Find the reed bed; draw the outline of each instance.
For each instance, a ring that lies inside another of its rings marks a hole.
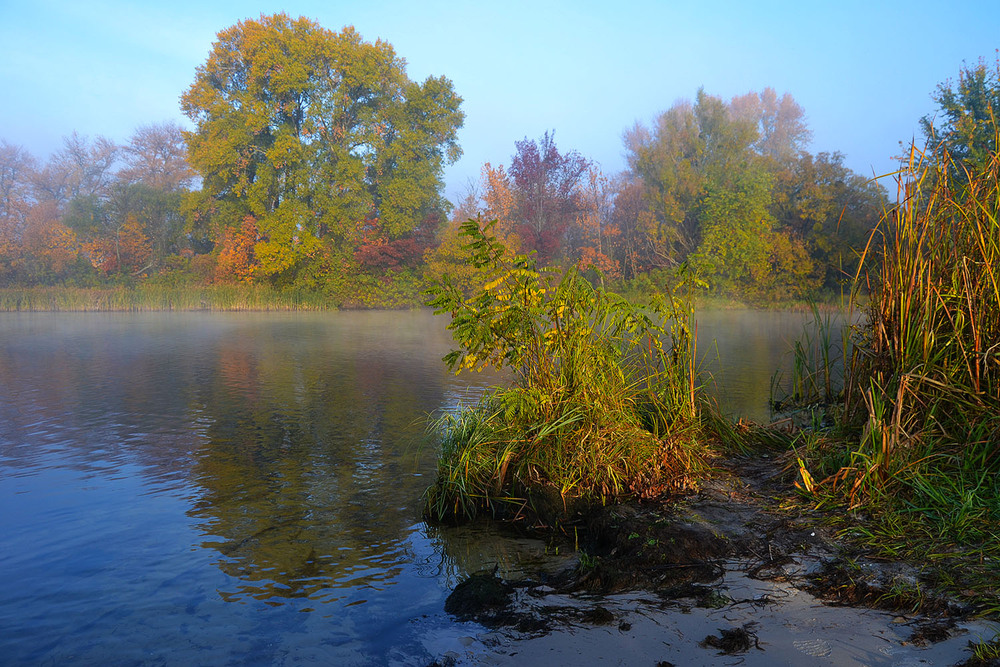
[[[855,289],[868,293],[865,323],[854,331],[841,425],[850,439],[824,444],[810,462],[812,476],[802,463],[803,482],[820,497],[871,513],[876,523],[861,531],[891,553],[930,555],[952,552],[960,545],[996,550],[1000,542],[1000,387],[1000,156],[994,154],[975,170],[955,161],[943,146],[922,152],[914,148],[905,169],[900,173],[897,206],[886,212],[865,253],[869,272],[858,276]]]
[[[53,287],[19,288],[0,288],[0,312],[23,312],[162,311],[260,311],[327,310],[335,309],[333,303],[321,293],[301,291],[282,291],[264,286],[219,285],[170,287],[146,284],[135,287],[87,288]]]

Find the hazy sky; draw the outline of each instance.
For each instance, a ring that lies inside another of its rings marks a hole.
[[[333,30],[353,24],[366,40],[386,39],[407,62],[410,79],[447,75],[464,101],[466,123],[459,136],[465,156],[446,171],[447,195],[455,202],[486,161],[508,165],[515,141],[553,130],[560,150],[576,149],[611,173],[624,169],[622,133],[637,122],[647,123],[679,99],[692,99],[699,87],[724,99],[767,87],[792,95],[804,109],[813,138],[809,151],[843,151],[848,166],[866,175],[893,170],[900,144],[918,135],[918,119],[935,110],[930,96],[940,82],[956,76],[963,63],[994,62],[1000,42],[1000,2],[993,0],[951,2],[807,1],[566,1],[442,2],[431,0],[173,1],[0,0],[0,137],[45,159],[71,131],[125,141],[138,125],[173,119],[190,126],[179,110],[178,97],[193,81],[196,67],[205,62],[217,32],[241,20],[280,11],[308,17]]]

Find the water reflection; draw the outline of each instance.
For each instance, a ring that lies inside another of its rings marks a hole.
[[[406,313],[252,314],[8,314],[0,318],[0,569],[6,576],[0,595],[0,654],[16,663],[161,661],[183,664],[321,661],[332,664],[426,663],[421,636],[428,628],[410,620],[427,617],[444,626],[443,601],[450,585],[467,572],[496,565],[512,576],[553,565],[556,545],[503,535],[486,528],[454,530],[429,527],[420,522],[421,494],[433,476],[436,451],[419,447],[425,414],[472,402],[499,377],[449,374],[439,360],[452,345],[443,323],[426,312]],[[717,377],[730,410],[765,410],[770,376],[803,317],[728,314],[699,316],[702,352],[709,350],[706,336],[719,338]]]
[[[423,426],[417,418],[439,408],[445,378],[436,359],[425,351],[448,340],[426,341],[426,331],[404,331],[401,339],[388,340],[376,332],[386,324],[373,314],[367,326],[333,332],[328,327],[296,328],[295,332],[252,331],[219,345],[215,372],[209,372],[192,397],[205,422],[204,441],[190,473],[203,492],[189,512],[207,538],[202,545],[220,551],[219,568],[240,582],[236,589],[223,592],[226,600],[315,597],[326,602],[356,595],[359,588],[389,585],[400,575],[398,564],[407,559],[404,529],[418,519],[417,503],[428,479],[415,473],[432,469],[435,452],[418,447]]]
[[[0,594],[0,653],[18,662],[99,661],[108,655],[127,662],[168,657],[167,663],[262,662],[319,655],[332,664],[386,664],[388,655],[422,655],[409,618],[439,614],[448,581],[421,575],[419,563],[440,562],[441,546],[420,523],[420,497],[434,470],[435,451],[419,446],[426,414],[476,396],[484,378],[454,378],[439,362],[451,343],[442,323],[426,312],[301,315],[229,315],[195,314],[6,316],[0,320],[0,569],[9,576]],[[302,611],[315,611],[326,620],[320,631],[304,619]]]
[[[723,412],[733,417],[746,417],[761,423],[769,423],[771,416],[769,406],[772,384],[776,385],[776,399],[789,390],[793,363],[793,349],[796,341],[805,341],[807,333],[815,340],[812,312],[802,312],[736,309],[731,310],[702,311],[697,313],[698,335],[697,341],[699,368],[709,392],[716,397]],[[840,332],[844,325],[843,316],[830,314],[834,358],[840,359]]]

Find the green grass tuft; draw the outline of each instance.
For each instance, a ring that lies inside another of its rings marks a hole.
[[[856,279],[856,294],[867,294],[864,323],[853,332],[842,413],[839,417],[840,437],[803,453],[802,469],[817,480],[809,491],[823,504],[841,504],[869,518],[863,528],[853,527],[854,534],[889,555],[924,558],[974,554],[983,564],[984,578],[1000,574],[993,563],[1000,557],[1000,387],[1000,156],[995,154],[978,170],[963,169],[942,146],[923,153],[913,148],[906,168],[900,173],[898,203],[885,214],[866,251],[863,265],[869,268]]]

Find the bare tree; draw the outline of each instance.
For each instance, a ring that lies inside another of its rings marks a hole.
[[[92,142],[86,137],[75,132],[64,139],[64,147],[54,154],[42,170],[35,174],[35,196],[38,201],[52,201],[62,208],[70,201],[79,197],[104,197],[117,177],[115,171],[120,155],[120,148],[109,139],[99,136]]]
[[[139,126],[135,131],[127,144],[122,148],[125,166],[119,174],[119,178],[130,183],[140,183],[159,190],[170,191],[189,189],[194,179],[194,173],[187,161],[187,149],[180,126],[172,122]]]
[[[15,241],[19,239],[24,226],[28,210],[31,204],[31,185],[35,170],[35,158],[20,146],[12,144],[0,139],[0,240]]]
[[[758,153],[784,163],[797,159],[811,139],[811,133],[804,120],[804,111],[791,95],[786,93],[779,98],[773,88],[767,87],[761,93],[751,92],[746,95],[734,97],[731,102],[730,109],[734,117],[751,122],[758,129],[758,138],[754,145]]]

